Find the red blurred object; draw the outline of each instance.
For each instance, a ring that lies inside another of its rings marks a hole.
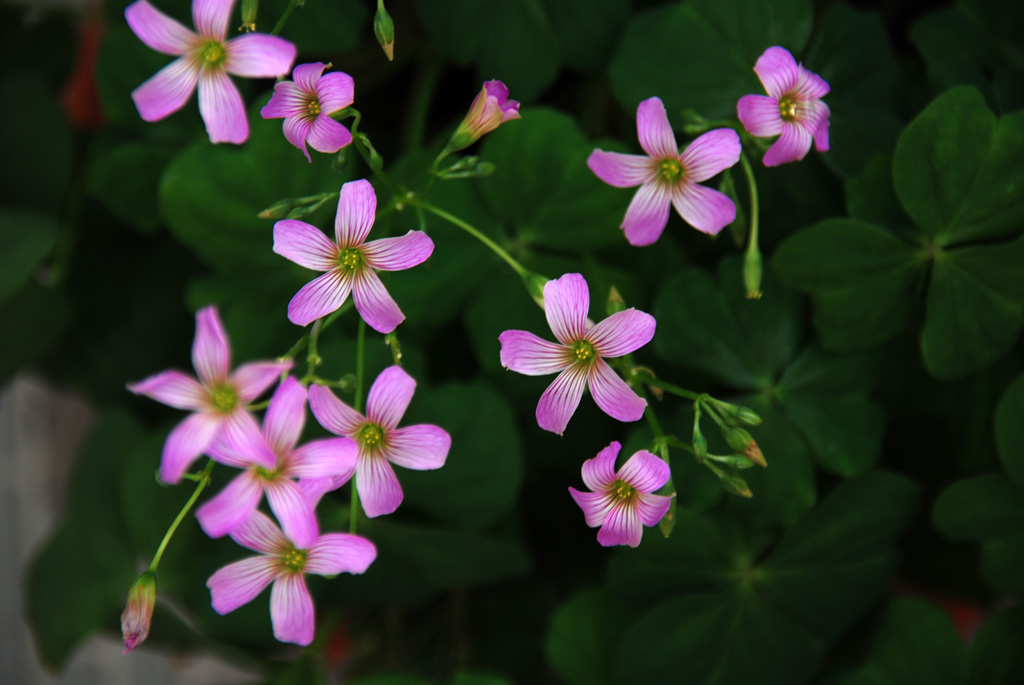
[[[974,602],[958,597],[925,591],[901,581],[897,587],[894,594],[913,597],[927,601],[945,612],[952,620],[962,642],[970,644],[986,619],[985,614],[981,606]]]
[[[105,119],[98,92],[95,76],[95,67],[102,38],[105,32],[105,24],[100,17],[90,17],[81,19],[78,25],[77,34],[77,47],[75,61],[69,78],[62,88],[60,99],[67,120],[72,127],[90,130],[101,127]]]

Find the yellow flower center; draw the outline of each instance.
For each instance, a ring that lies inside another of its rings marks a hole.
[[[384,429],[376,424],[368,423],[361,428],[357,434],[357,442],[367,450],[372,451],[380,447],[384,440],[385,436]]]
[[[797,102],[789,96],[781,98],[779,105],[780,115],[784,121],[794,121],[797,117]]]
[[[363,259],[359,248],[346,248],[341,250],[338,258],[339,264],[342,268],[352,271],[356,270],[363,264]]]
[[[299,550],[294,548],[285,553],[282,558],[282,562],[286,569],[293,572],[303,572],[307,558],[307,554],[305,550]]]
[[[611,485],[611,490],[615,495],[618,500],[628,503],[635,499],[637,492],[634,487],[622,480],[617,480]]]
[[[225,49],[222,43],[215,41],[207,41],[201,49],[202,58],[204,62],[204,66],[213,67],[219,66],[224,62],[226,55]]]
[[[234,388],[228,385],[224,385],[214,390],[211,394],[211,399],[215,407],[222,412],[228,413],[234,409],[238,404],[238,397]]]
[[[312,98],[307,105],[308,114],[311,116],[318,116],[321,112],[321,106],[317,98]]]
[[[683,175],[684,171],[679,161],[675,159],[665,159],[660,162],[658,169],[658,176],[664,181],[670,183],[674,183]]]
[[[590,361],[596,357],[596,353],[592,344],[585,340],[581,340],[572,345],[572,352],[577,361],[584,362]]]

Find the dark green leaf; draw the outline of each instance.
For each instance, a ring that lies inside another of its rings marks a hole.
[[[891,174],[892,160],[890,156],[876,156],[865,165],[861,175],[850,179],[846,183],[846,207],[850,218],[892,229],[904,228],[912,224],[900,205],[893,188]]]
[[[996,437],[1002,462],[1008,474],[1020,488],[1024,489],[1024,419],[1024,375],[1022,375],[1007,389],[1001,400],[996,413]]]
[[[988,621],[980,630],[974,640],[970,654],[970,674],[967,682],[971,685],[1000,685],[1006,683],[1020,682],[1024,677],[1024,653],[1018,647],[1021,635],[1024,635],[1024,610],[1019,607],[1002,611]]]
[[[944,535],[953,540],[981,542],[1011,535],[1024,529],[1024,498],[1021,491],[1003,474],[991,474],[958,482],[946,489],[936,501],[933,513],[934,524]]]
[[[557,43],[565,63],[574,69],[586,72],[598,71],[608,60],[621,32],[621,26],[628,16],[628,0],[543,0],[557,39]]]
[[[160,178],[173,155],[170,150],[155,145],[142,143],[133,144],[129,143],[114,148],[94,161],[87,178],[87,189],[90,195],[105,205],[119,220],[143,233],[152,233],[156,231],[160,222],[157,207],[157,197]]]
[[[565,682],[571,685],[602,685],[610,682],[615,650],[626,627],[629,614],[625,605],[614,595],[600,589],[587,589],[579,592],[563,604],[553,613],[545,641],[545,653],[549,662]]]
[[[0,209],[0,243],[5,247],[0,254],[0,304],[4,303],[19,291],[53,249],[59,230],[56,219],[50,215],[32,211]]]
[[[34,363],[56,346],[68,325],[69,311],[67,303],[62,294],[54,290],[30,284],[9,300],[0,306],[0,329],[6,333],[0,337],[0,381],[5,380],[20,368]]]
[[[1024,578],[1019,570],[1024,566],[1024,533],[1019,533],[1012,536],[989,542],[982,547],[981,573],[984,578],[991,586],[1000,591],[1017,593],[1024,592]]]

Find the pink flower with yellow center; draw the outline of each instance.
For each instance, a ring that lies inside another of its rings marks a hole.
[[[657,525],[670,508],[672,496],[652,494],[667,483],[671,474],[669,466],[661,459],[646,450],[637,451],[619,470],[615,471],[615,462],[622,445],[613,442],[595,457],[584,462],[582,469],[582,479],[591,492],[583,492],[569,486],[570,494],[583,511],[588,527],[600,527],[597,539],[602,546],[623,545],[638,547],[642,537],[642,527]]]
[[[629,243],[635,246],[650,245],[657,241],[668,222],[670,205],[689,224],[702,232],[714,235],[735,219],[735,204],[725,194],[700,184],[739,162],[741,147],[738,134],[732,129],[716,129],[703,134],[680,152],[661,100],[655,96],[640,103],[637,112],[637,125],[639,142],[646,155],[634,155],[594,150],[586,163],[599,179],[615,187],[625,188],[639,186],[628,208],[621,226]]]
[[[234,0],[194,0],[191,8],[197,34],[156,9],[147,0],[139,0],[125,9],[126,20],[133,32],[150,48],[178,58],[132,92],[132,97],[142,118],[147,121],[160,120],[182,108],[198,87],[200,112],[212,143],[228,142],[238,144],[247,140],[249,129],[241,94],[228,75],[256,78],[273,78],[288,74],[296,54],[296,46],[280,37],[250,32],[225,41]]]
[[[261,109],[261,116],[266,119],[284,118],[283,129],[286,139],[303,152],[311,163],[311,158],[306,147],[307,143],[317,151],[327,153],[335,153],[353,141],[349,129],[329,116],[351,105],[354,100],[354,82],[351,76],[343,72],[333,72],[323,76],[323,71],[328,65],[318,62],[296,66],[292,73],[293,81],[281,81],[275,84],[274,93],[267,105]]]
[[[798,64],[790,52],[782,47],[775,46],[767,49],[758,60],[754,69],[769,95],[746,95],[737,102],[738,118],[749,133],[758,137],[780,136],[763,157],[763,164],[770,167],[804,159],[814,141],[817,151],[822,152],[829,150],[829,125],[830,109],[821,99],[830,91],[829,84],[817,75]]]

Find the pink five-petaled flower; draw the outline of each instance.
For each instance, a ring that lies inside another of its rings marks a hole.
[[[476,96],[464,119],[453,134],[447,146],[449,150],[456,151],[464,149],[486,134],[494,130],[501,124],[507,121],[520,118],[518,101],[508,99],[509,93],[508,88],[499,80],[492,80],[484,83],[482,89]]]
[[[297,380],[290,376],[279,385],[270,402],[264,419],[262,435],[249,435],[247,444],[225,445],[216,441],[208,450],[213,460],[246,470],[229,483],[220,493],[199,507],[196,514],[203,529],[210,537],[221,537],[245,521],[256,508],[265,492],[271,508],[288,537],[301,547],[308,547],[316,541],[319,532],[313,505],[293,478],[337,478],[344,482],[351,477],[355,467],[356,445],[350,438],[333,438],[314,441],[296,448],[304,426],[307,391]],[[264,466],[268,450],[276,465],[271,470]]]
[[[614,441],[595,457],[584,462],[582,469],[582,479],[591,492],[583,492],[569,486],[570,494],[583,511],[587,525],[593,528],[601,526],[596,540],[603,546],[621,545],[638,546],[642,537],[642,525],[654,526],[663,518],[670,506],[672,497],[652,494],[668,482],[671,470],[664,461],[646,450],[639,451],[629,458],[619,471],[615,472],[615,462],[622,445]]]
[[[284,118],[283,129],[286,139],[303,152],[311,163],[311,157],[306,147],[307,143],[319,152],[330,153],[337,152],[352,141],[352,135],[346,127],[331,118],[331,114],[351,105],[354,99],[354,82],[351,76],[343,72],[335,72],[322,75],[326,65],[319,62],[297,65],[292,72],[293,81],[280,81],[275,86],[273,95],[267,105],[261,109],[261,116],[266,119]]]
[[[656,321],[651,315],[631,308],[614,314],[592,327],[588,321],[589,301],[588,285],[582,275],[571,272],[544,285],[544,301],[546,318],[559,344],[546,341],[527,331],[509,330],[499,335],[501,364],[510,370],[529,375],[559,374],[542,395],[535,412],[539,427],[561,435],[576,410],[588,383],[595,402],[604,412],[621,421],[635,421],[641,418],[647,403],[633,392],[604,359],[618,357],[632,352],[648,343],[655,333]]]
[[[142,118],[147,121],[158,121],[185,106],[198,84],[200,112],[212,143],[228,142],[239,144],[247,140],[249,129],[241,94],[227,74],[255,78],[270,78],[287,75],[296,55],[295,45],[281,38],[264,34],[252,33],[225,40],[234,0],[193,0],[192,13],[198,35],[156,9],[145,0],[139,0],[126,8],[125,17],[133,32],[151,49],[179,57],[132,92],[132,97]]]
[[[829,150],[829,125],[830,109],[821,99],[830,91],[829,84],[820,77],[798,64],[790,52],[782,47],[775,46],[767,49],[758,60],[754,69],[769,96],[746,95],[737,102],[738,118],[749,133],[759,137],[780,136],[763,157],[763,164],[770,167],[803,159],[811,148],[812,138],[818,151],[823,152]]]
[[[365,242],[374,222],[376,209],[376,196],[370,183],[364,179],[344,184],[341,189],[335,224],[335,241],[331,242],[319,229],[299,220],[283,220],[275,223],[273,251],[306,268],[327,273],[310,282],[293,297],[288,306],[288,317],[294,324],[303,326],[340,308],[351,291],[357,310],[369,326],[384,334],[392,332],[405,318],[373,269],[392,271],[408,269],[421,263],[431,255],[434,246],[432,241],[423,231],[410,231],[404,236]]]
[[[168,436],[163,449],[160,473],[165,482],[176,483],[190,464],[216,440],[222,440],[229,444],[247,444],[251,436],[259,434],[259,426],[244,406],[260,395],[282,374],[291,369],[292,362],[254,362],[242,365],[230,375],[230,345],[216,309],[211,306],[196,313],[196,332],[192,349],[192,360],[200,381],[177,370],[164,371],[127,387],[132,393],[145,395],[170,406],[195,412],[180,423]],[[275,465],[272,452],[258,454],[264,468],[272,469]]]
[[[634,155],[594,150],[586,164],[599,179],[615,187],[625,188],[639,186],[628,208],[621,226],[629,243],[635,246],[650,245],[657,241],[667,224],[670,204],[686,222],[702,232],[714,235],[734,220],[736,211],[733,201],[720,192],[699,184],[739,162],[741,147],[738,134],[732,129],[716,129],[700,135],[681,154],[662,102],[655,96],[640,103],[637,112],[637,125],[639,142],[646,155]]]
[[[438,426],[422,424],[397,428],[414,393],[416,381],[399,366],[391,366],[380,373],[368,393],[365,417],[338,400],[328,388],[316,384],[309,389],[310,408],[321,425],[332,433],[353,438],[358,448],[355,484],[366,515],[372,517],[393,513],[403,501],[403,492],[391,464],[415,470],[437,469],[444,465],[451,443],[450,435]]]
[[[273,582],[270,603],[271,618],[276,639],[305,646],[312,642],[315,628],[313,603],[304,579],[306,573],[333,577],[342,572],[362,574],[376,558],[376,549],[372,543],[359,536],[340,533],[331,533],[319,536],[313,544],[306,547],[293,544],[267,516],[255,510],[248,519],[232,531],[231,536],[237,543],[262,555],[237,561],[218,570],[207,581],[214,610],[223,615],[255,599],[267,585]]]

